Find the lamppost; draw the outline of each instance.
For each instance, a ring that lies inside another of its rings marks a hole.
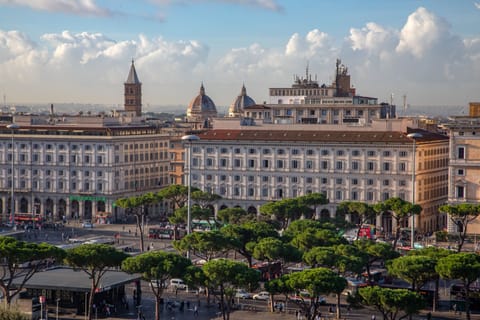
[[[11,130],[12,134],[11,135],[12,153],[11,164],[12,177],[11,190],[11,215],[10,217],[12,225],[14,230],[16,230],[15,217],[15,204],[14,195],[15,175],[14,171],[15,167],[14,168],[15,157],[14,136],[15,130],[19,129],[20,127],[18,124],[14,123],[7,125],[7,128]]]
[[[411,133],[407,135],[408,138],[413,139],[412,162],[412,205],[416,204],[415,203],[415,179],[416,157],[416,139],[422,138],[423,136],[422,134],[418,133]],[[414,228],[415,220],[414,214],[412,211],[411,215],[412,219],[411,226],[411,248],[413,251],[414,247],[414,238],[415,226]]]
[[[187,185],[188,189],[187,202],[187,234],[191,234],[191,174],[192,158],[191,153],[192,155],[192,143],[201,139],[198,136],[194,135],[186,135],[182,137],[182,141],[184,141],[188,143],[188,161],[185,163],[188,163],[188,180]],[[189,252],[187,252],[187,257],[189,257]]]

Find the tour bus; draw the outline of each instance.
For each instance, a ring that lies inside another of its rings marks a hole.
[[[177,228],[177,229],[161,227],[150,227],[149,230],[148,237],[152,239],[173,239],[175,233],[175,240],[179,240],[185,236],[186,232],[184,229],[181,229]]]

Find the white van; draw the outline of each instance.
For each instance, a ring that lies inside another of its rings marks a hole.
[[[179,289],[184,290],[188,287],[187,286],[182,279],[174,278],[170,280],[170,287],[173,289]]]

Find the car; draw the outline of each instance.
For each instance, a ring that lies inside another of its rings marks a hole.
[[[244,299],[250,299],[251,297],[250,293],[249,293],[243,289],[237,289],[235,294],[235,298]]]
[[[269,292],[263,291],[253,295],[253,299],[256,300],[267,300],[271,297],[270,296]]]
[[[86,220],[82,223],[82,227],[85,228],[93,228],[93,223],[91,221],[87,220]]]
[[[170,281],[170,286],[171,288],[184,290],[188,287],[187,286],[182,279],[174,278],[173,277]]]
[[[151,285],[155,288],[157,288],[162,285],[162,282],[160,280],[154,279],[152,280],[151,281]],[[163,288],[166,288],[167,286],[167,284],[165,283],[163,283]]]

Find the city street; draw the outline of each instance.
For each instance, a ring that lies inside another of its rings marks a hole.
[[[30,241],[41,242],[47,242],[57,245],[68,244],[68,239],[73,239],[99,237],[110,238],[115,241],[117,245],[122,247],[127,246],[138,251],[139,245],[139,236],[134,224],[114,224],[96,225],[92,228],[82,228],[81,224],[72,222],[57,230],[50,229],[42,230],[33,230],[26,234]],[[161,319],[178,320],[183,320],[196,318],[202,320],[219,318],[219,308],[213,301],[209,307],[204,296],[197,297],[196,293],[179,290],[176,296],[174,292],[167,291],[164,295],[165,304],[170,301],[184,302],[186,308],[181,312],[178,307],[171,310],[163,309]],[[286,312],[280,313],[270,313],[266,301],[255,301],[250,299],[236,300],[236,309],[231,315],[231,320],[259,319],[263,320],[278,319],[296,319],[295,310],[295,304],[291,302],[287,305]],[[142,282],[142,312],[146,319],[153,319],[154,311],[154,299],[148,283]],[[370,319],[371,315],[375,314],[378,320],[382,318],[380,314],[368,309],[353,310],[348,311],[345,306],[342,310],[342,319]],[[137,319],[137,310],[132,307],[133,286],[126,288],[130,306],[129,310],[118,310],[116,314],[108,319]],[[145,246],[149,246],[155,250],[162,250],[173,251],[170,240],[158,239],[150,239],[145,235]],[[447,306],[440,311],[432,314],[432,319],[460,319],[465,318],[465,314],[459,315],[449,311]],[[321,307],[322,319],[334,319],[335,314],[329,312],[329,305]],[[59,319],[63,320],[78,319],[82,317],[71,314],[60,314]],[[200,301],[197,318],[193,314],[193,306]],[[419,315],[413,319],[426,319],[426,311]],[[334,304],[335,297],[329,297],[326,302]],[[480,319],[480,314],[473,314],[471,319]],[[50,318],[55,318],[55,310],[51,309]]]

